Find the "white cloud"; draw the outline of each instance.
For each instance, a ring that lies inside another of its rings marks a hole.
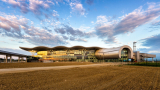
[[[83,31],[90,30],[92,28],[85,26],[80,26],[79,30]]]
[[[92,25],[94,22],[95,21],[91,21]]]
[[[106,16],[102,15],[98,16],[97,15],[97,19],[96,23],[99,24],[105,24],[109,23]]]
[[[54,10],[53,9],[53,14],[52,14],[54,17],[59,16],[58,12]]]
[[[3,0],[1,1],[8,2],[8,3],[16,6],[20,6],[20,2],[13,0]]]
[[[151,9],[155,8],[156,4],[155,2],[147,2],[148,6],[149,5],[148,9]]]
[[[29,9],[36,14],[40,14],[40,10],[41,8],[45,8],[46,9],[50,7],[50,5],[44,1],[40,0],[29,0]]]
[[[20,26],[22,29],[26,29],[26,27],[21,25]]]
[[[83,42],[87,42],[87,40],[80,38],[76,38],[71,36],[70,39],[70,41],[78,41]]]
[[[109,21],[106,16],[101,16],[103,15],[97,16],[97,26],[95,27],[96,31],[96,34],[101,38],[105,38],[106,36],[107,40],[105,41],[110,42],[110,43],[115,41],[115,36],[121,34],[127,33],[131,33],[134,32],[135,28],[137,28],[137,27],[145,24],[155,19],[160,16],[160,4],[156,5],[154,6],[156,7],[149,6],[147,10],[142,10],[142,7],[140,7],[137,9],[136,9],[132,12],[126,15],[122,16],[120,21],[114,20]]]
[[[25,31],[27,35],[28,33],[28,35],[32,37],[29,37],[25,38],[27,41],[36,45],[47,45],[51,46],[60,45],[67,44],[67,42],[62,40],[64,39],[60,36],[56,35],[53,34],[53,33],[46,31],[48,30],[37,28],[39,27],[30,27],[31,31]]]
[[[62,36],[57,35],[50,32],[45,29],[43,29],[40,27],[29,26],[32,22],[29,20],[25,18],[20,16],[8,15],[3,15],[5,16],[0,16],[0,28],[1,28],[4,30],[2,31],[3,35],[10,37],[19,39],[23,39],[35,45],[46,45],[53,46],[66,44],[68,43],[64,40],[63,40]],[[4,23],[1,23],[2,22]]]
[[[0,21],[4,23],[2,23],[1,22],[0,27],[8,31],[10,31],[12,27],[12,32],[19,32],[20,30],[19,26],[21,26],[19,25],[25,26],[28,20],[26,18],[18,16],[17,17],[13,15],[2,15],[4,16],[0,16]]]
[[[11,27],[1,22],[0,23],[0,28],[2,28],[8,31],[12,30],[11,29]]]
[[[31,22],[32,26],[34,23],[32,20]]]
[[[74,12],[81,15],[85,15],[85,10],[82,4],[78,2],[72,2],[71,1],[70,6],[72,10],[72,12]]]
[[[160,24],[160,20],[155,20],[157,21],[153,21],[152,24],[154,26],[159,26]]]
[[[64,25],[60,28],[58,27],[54,29],[54,31],[60,34],[64,34],[71,35],[73,37],[82,37],[80,38],[85,37],[90,37],[94,35],[93,33],[89,32],[87,33],[83,31],[78,29],[74,29],[73,27],[66,25]]]
[[[150,51],[147,53],[160,53],[160,51]]]
[[[42,11],[43,9],[47,9],[50,8],[51,5],[54,5],[54,2],[51,0],[45,0],[47,1],[43,0],[26,0],[28,1],[24,0],[16,0],[18,1],[14,0],[2,0],[2,1],[7,3],[13,5],[13,7],[16,7],[20,8],[21,12],[25,13],[29,13],[27,12],[31,11],[35,14],[39,14],[39,15],[43,14]]]
[[[69,4],[71,8],[71,12],[77,13],[79,15],[84,15],[85,17],[85,10],[83,6],[79,1],[75,0],[70,0],[72,1],[66,0],[26,0],[28,1],[24,0],[2,0],[2,1],[12,5],[15,9],[16,7],[20,8],[21,12],[26,13],[28,13],[30,11],[37,15],[43,15],[47,18],[51,15],[55,16],[59,16],[57,12],[58,11],[53,10],[53,15],[51,11],[52,10],[48,10],[54,5],[60,5],[58,4],[59,2],[65,4],[66,2],[68,6]],[[46,10],[47,10],[47,12],[43,12]]]
[[[27,7],[29,6],[24,2],[26,1],[21,0],[23,1],[19,0],[15,1],[17,0],[2,0],[2,1],[10,4],[14,6],[15,7],[19,7],[21,10],[21,12],[26,13],[29,11]]]

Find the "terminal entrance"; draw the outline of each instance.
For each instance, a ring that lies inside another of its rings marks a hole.
[[[106,59],[102,60],[104,59],[102,58],[99,60],[97,61],[102,62],[127,62],[131,61],[128,57],[129,49],[127,48],[123,48],[125,49],[122,49],[121,53],[121,57],[120,58]]]
[[[123,60],[123,62],[128,62],[129,61],[128,57],[128,53],[129,49],[128,48],[124,48],[121,52],[121,60]]]

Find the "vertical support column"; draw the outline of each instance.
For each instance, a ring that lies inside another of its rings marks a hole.
[[[6,55],[6,62],[7,64],[8,56],[8,55]]]
[[[23,57],[21,57],[21,63],[23,61]]]
[[[136,54],[137,58],[136,56],[137,62],[140,62],[140,58],[139,51],[137,51]]]
[[[148,60],[146,57],[146,62],[147,64]]]
[[[152,58],[152,63],[154,63],[153,56]]]
[[[12,63],[12,56],[10,54],[10,63]]]
[[[103,64],[104,62],[104,51],[103,53]]]
[[[67,52],[68,56],[67,54],[68,61],[69,61],[70,49],[68,49],[68,54]]]
[[[27,56],[26,58],[26,63],[27,61]]]
[[[85,57],[86,49],[81,50],[83,51],[82,58],[83,62],[85,62]]]
[[[18,59],[18,63],[20,59],[20,58],[19,56]]]
[[[6,59],[5,56],[3,61],[4,63]]]
[[[82,52],[81,56],[82,56],[81,62],[83,62],[84,58],[83,59],[83,54],[84,52],[82,48],[81,50],[81,54]]]

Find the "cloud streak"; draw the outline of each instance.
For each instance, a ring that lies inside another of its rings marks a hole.
[[[63,34],[65,40],[67,36],[68,36],[68,39],[70,36],[70,40],[73,41],[81,41],[85,42],[88,41],[82,38],[89,38],[95,36],[94,32],[84,32],[78,29],[75,29],[67,25],[65,25],[63,24],[61,28],[55,28],[54,30],[55,32],[61,34],[62,36]],[[66,36],[65,36],[64,35],[68,35]]]
[[[7,3],[13,5],[13,7],[17,7],[20,8],[21,12],[26,13],[30,10],[27,8],[28,6],[25,2],[25,0],[18,1],[14,0],[2,0],[2,1]]]
[[[121,34],[127,33],[131,33],[134,32],[134,29],[139,26],[144,25],[146,23],[150,22],[150,21],[155,19],[160,16],[160,10],[159,5],[156,6],[151,8],[150,6],[147,10],[143,11],[141,6],[140,8],[134,10],[134,11],[128,14],[121,17],[121,20],[117,21],[119,20],[113,20],[109,21],[106,16],[98,16],[97,19],[97,24],[95,28],[96,29],[96,33],[99,37],[100,38],[108,38],[105,41],[105,42],[110,43],[115,42],[115,36]]]
[[[63,37],[53,34],[53,33],[39,27],[29,26],[29,22],[31,22],[31,21],[25,18],[20,16],[8,15],[3,15],[5,16],[0,16],[0,29],[4,30],[2,31],[2,35],[5,36],[11,37],[19,39],[24,39],[30,43],[34,44],[35,45],[43,45],[54,46],[66,44],[68,43],[63,39]]]
[[[46,0],[48,1],[38,0],[29,0],[29,8],[33,13],[37,14],[41,14],[41,12],[42,14],[41,9],[43,10],[44,8],[44,10],[50,8],[50,5],[55,3],[51,2],[53,1],[50,1]]]
[[[72,0],[71,1],[69,0],[63,0],[65,1],[61,0],[1,0],[4,2],[11,5],[15,8],[19,8],[20,9],[22,13],[26,13],[31,12],[35,14],[36,15],[43,15],[47,18],[52,15],[55,17],[55,16],[59,16],[60,15],[56,12],[58,11],[53,10],[53,13],[51,7],[55,6],[56,5],[60,5],[57,3],[61,2],[59,3],[68,3],[65,5],[70,5],[71,9],[71,12],[76,13],[79,15],[79,14],[81,15],[85,15],[85,10],[83,6],[80,2]],[[89,1],[88,3],[90,3]],[[39,16],[38,18],[40,18]]]
[[[160,44],[160,34],[157,35],[156,35],[143,39],[139,40],[142,42],[142,46],[149,47],[147,48],[143,48],[137,49],[140,51],[145,53],[156,54],[156,59],[157,57],[159,61],[160,57],[160,53],[159,55],[160,51],[160,46],[159,48]]]
[[[152,25],[155,26],[160,26],[160,20],[159,20],[152,22]]]
[[[141,40],[145,42],[142,43],[143,46],[151,47],[150,48],[160,49],[159,44],[160,46],[160,34],[157,35],[155,35]]]

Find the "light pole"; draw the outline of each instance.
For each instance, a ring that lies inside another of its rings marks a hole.
[[[104,62],[104,51],[103,53],[103,64]]]
[[[100,54],[100,58],[101,60],[101,56]]]

